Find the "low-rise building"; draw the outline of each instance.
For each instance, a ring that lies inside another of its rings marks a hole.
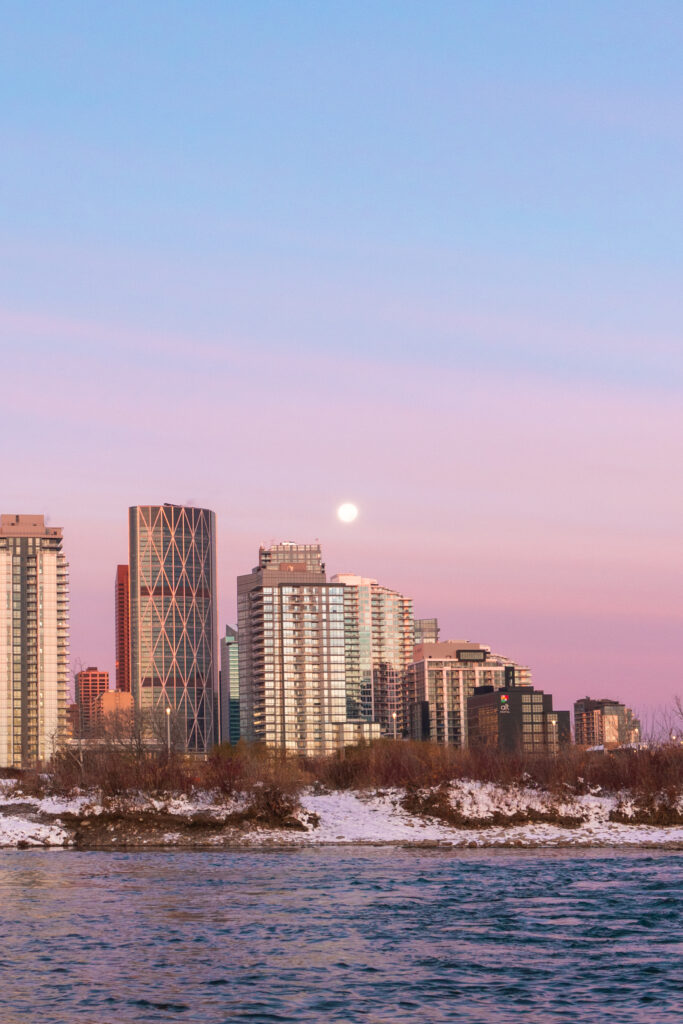
[[[428,739],[465,748],[467,744],[467,699],[478,687],[489,686],[497,691],[507,685],[531,685],[531,674],[528,668],[516,664],[506,657],[492,653],[488,646],[467,641],[450,641],[441,643],[429,642],[415,647],[413,662],[404,673],[402,693],[404,705],[405,734],[414,739]]]
[[[570,743],[570,723],[568,711],[552,711],[552,696],[530,686],[507,685],[497,690],[491,686],[478,687],[467,699],[467,711],[469,742],[470,748],[486,746],[509,752],[540,753],[556,754],[562,746]]]
[[[107,716],[122,713],[131,713],[134,707],[134,702],[132,694],[128,691],[114,690],[109,690],[100,694],[95,705],[95,717],[97,725],[101,724],[105,720]]]
[[[640,723],[630,708],[617,701],[609,699],[593,699],[586,697],[575,702],[574,707],[575,744],[588,747],[599,746],[610,748],[640,743]]]

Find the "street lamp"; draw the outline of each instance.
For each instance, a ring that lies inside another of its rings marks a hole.
[[[397,738],[397,715],[396,711],[392,712],[393,726],[393,739],[396,740]]]
[[[166,711],[167,727],[167,753],[170,758],[171,747],[170,724],[171,707],[167,706],[165,710]]]

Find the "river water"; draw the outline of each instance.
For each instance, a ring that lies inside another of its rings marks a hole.
[[[0,860],[0,1021],[45,1024],[151,1022],[379,1022],[596,1022],[666,1022],[683,1020],[683,855],[674,852],[538,851],[451,851],[384,848],[331,848],[274,852],[135,852],[1,851]]]

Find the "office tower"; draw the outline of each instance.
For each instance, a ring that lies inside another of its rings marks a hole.
[[[129,509],[130,576],[131,685],[136,705],[143,710],[162,715],[168,706],[185,726],[186,749],[192,752],[206,752],[214,742],[214,707],[217,702],[218,676],[216,614],[215,513],[205,509],[165,504],[133,507]]]
[[[407,665],[412,661],[414,635],[412,601],[399,593],[379,584],[376,580],[349,573],[342,573],[332,577],[332,583],[344,585],[347,668],[347,704],[349,717],[361,717],[366,720],[379,723],[382,733],[387,736],[400,735],[407,729],[406,710],[402,697],[402,678]]]
[[[235,745],[240,737],[239,667],[238,644],[238,630],[226,625],[225,634],[220,641],[220,661],[221,665],[220,688],[221,741]]]
[[[365,723],[348,721],[346,711],[344,603],[344,586],[327,582],[319,545],[280,544],[259,550],[259,565],[249,574],[238,577],[238,632],[241,733],[247,740],[257,740],[277,748],[311,756],[329,753],[349,743],[378,734]]]
[[[130,596],[129,569],[128,565],[118,565],[116,570],[115,583],[115,680],[116,690],[123,692],[131,692],[130,661]]]
[[[575,741],[578,745],[591,746],[601,746],[608,748],[640,743],[640,723],[630,708],[617,701],[609,699],[593,699],[586,697],[575,702],[574,707]]]
[[[68,675],[68,566],[62,550],[62,529],[45,525],[44,517],[39,515],[1,515],[0,520],[0,767],[26,768],[47,760],[65,737]]]
[[[79,709],[80,737],[87,737],[93,735],[98,720],[97,707],[98,698],[109,690],[109,675],[107,671],[101,671],[95,667],[88,667],[77,672],[75,676],[75,698]]]
[[[414,645],[416,646],[425,643],[438,643],[439,639],[439,631],[438,620],[435,618],[427,618],[423,619],[414,619]]]
[[[515,664],[505,657],[491,653],[490,647],[465,641],[438,642],[415,646],[413,662],[407,667],[403,677],[403,698],[405,702],[408,734],[415,739],[429,739],[465,748],[467,744],[467,699],[478,687],[489,686],[497,690],[515,681],[518,685],[531,685],[531,674],[529,669]]]
[[[562,746],[570,742],[569,711],[552,711],[552,696],[530,686],[518,686],[513,683],[498,690],[491,686],[478,687],[467,699],[469,746],[473,749],[485,746],[512,753],[537,753],[556,754]]]

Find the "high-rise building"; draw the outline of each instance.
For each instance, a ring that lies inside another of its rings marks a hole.
[[[220,657],[221,665],[220,688],[221,741],[236,744],[240,737],[239,665],[238,646],[238,630],[226,625],[225,634],[220,640]]]
[[[439,639],[439,628],[437,618],[414,619],[414,646],[426,643],[438,643]]]
[[[617,701],[609,699],[593,699],[586,697],[575,702],[574,708],[575,741],[578,745],[589,746],[601,746],[609,748],[640,743],[640,723],[630,708]]]
[[[257,740],[277,748],[311,756],[328,753],[343,746],[378,734],[367,723],[347,719],[344,585],[327,582],[319,545],[280,544],[259,550],[259,565],[249,574],[238,577],[238,613],[241,734],[248,740]]]
[[[88,667],[79,671],[75,675],[75,698],[79,709],[80,737],[87,737],[92,735],[98,720],[98,699],[109,690],[109,673],[94,667]]]
[[[478,688],[486,685],[498,690],[511,683],[530,686],[531,676],[529,669],[518,665],[503,656],[494,654],[488,646],[466,641],[438,642],[415,646],[413,662],[407,667],[403,677],[403,699],[406,706],[407,732],[413,739],[428,739],[465,748],[467,744],[467,699]]]
[[[293,542],[280,542],[266,546],[262,545],[259,550],[259,567],[263,569],[278,567],[282,569],[289,565],[303,566],[307,571],[325,575],[325,566],[323,562],[320,544],[300,544]]]
[[[130,692],[131,688],[130,665],[130,594],[129,571],[128,565],[118,565],[116,570],[115,583],[115,680],[116,690],[123,692]]]
[[[205,509],[166,504],[134,507],[129,509],[130,575],[131,688],[138,708],[163,713],[168,706],[173,710],[177,719],[184,722],[186,747],[191,752],[206,752],[214,742],[214,718],[218,687],[218,661],[217,654],[215,513]]]
[[[405,705],[402,698],[402,682],[404,671],[411,661],[413,653],[414,631],[411,600],[372,579],[349,573],[342,573],[332,577],[332,584],[343,584],[345,597],[345,627],[347,666],[347,706],[349,717],[359,717],[379,724],[384,735],[401,735],[407,727]]]
[[[43,515],[1,515],[0,520],[0,767],[24,768],[46,761],[65,737],[68,675],[69,628],[68,567],[62,548],[62,528],[46,526]]]
[[[512,684],[497,690],[490,686],[478,687],[467,701],[469,744],[471,748],[486,746],[513,753],[543,753],[556,754],[562,746],[570,742],[569,711],[552,711],[552,696],[530,686],[519,686]]]

